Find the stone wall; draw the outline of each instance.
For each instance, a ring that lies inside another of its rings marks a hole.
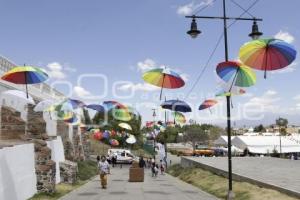
[[[27,136],[32,139],[45,139],[43,140],[49,139],[49,138],[46,132],[46,123],[43,118],[43,112],[36,112],[33,110],[35,105],[28,105],[27,124]]]
[[[78,126],[73,126],[73,142],[75,155],[74,156],[75,161],[80,161],[85,160],[84,152],[82,143],[81,138],[81,137],[78,132]]]
[[[60,173],[61,181],[65,183],[73,184],[76,183],[77,180],[78,166],[76,162],[68,161],[64,161],[66,162],[61,162],[59,163],[60,169]]]
[[[69,138],[69,127],[65,122],[61,120],[57,120],[57,135],[60,136],[61,136],[63,143],[64,148],[64,152],[66,160],[74,161],[74,156],[75,152],[74,151],[74,147],[72,142]]]
[[[34,139],[36,140],[33,140],[35,151],[35,166],[37,178],[37,188],[38,192],[42,192],[51,193],[55,192],[56,176],[56,163],[52,160],[51,159],[51,149],[47,147],[47,145],[46,141],[38,139]]]
[[[91,143],[89,133],[87,132],[85,127],[81,127],[80,129],[82,142],[83,151],[85,159],[89,159],[90,158],[91,150]]]
[[[25,122],[21,117],[21,113],[17,111],[12,108],[7,107],[2,105],[0,113],[1,111],[0,118],[1,116],[0,122],[1,126],[0,135],[0,140],[17,140],[24,139],[25,135]]]

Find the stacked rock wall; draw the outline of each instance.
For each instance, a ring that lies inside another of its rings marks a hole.
[[[60,173],[61,181],[65,183],[73,184],[76,183],[77,180],[78,166],[76,162],[68,161],[66,160],[65,162],[61,162],[59,163],[60,169]]]
[[[47,145],[46,141],[38,139],[34,139],[36,140],[33,140],[35,149],[35,164],[37,180],[37,188],[38,192],[42,192],[51,193],[55,192],[56,174],[56,163],[52,160],[51,159],[51,149],[47,147]]]
[[[0,124],[1,124],[0,136],[0,140],[17,140],[24,139],[25,135],[25,121],[20,117],[21,113],[17,111],[12,108],[6,107],[7,106],[2,106],[1,109],[1,120]]]

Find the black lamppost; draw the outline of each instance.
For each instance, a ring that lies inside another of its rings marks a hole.
[[[187,33],[193,38],[195,38],[202,32],[197,29],[197,25],[196,20],[197,18],[208,19],[219,19],[223,20],[224,32],[224,36],[225,56],[225,60],[227,63],[228,59],[228,48],[227,27],[227,20],[242,20],[253,21],[252,30],[252,32],[248,35],[253,39],[258,39],[262,34],[258,29],[257,21],[262,21],[262,19],[256,18],[231,17],[227,17],[226,12],[226,0],[223,0],[223,16],[198,16],[194,15],[190,16],[186,16],[186,18],[192,18],[191,27],[191,28]],[[232,165],[231,144],[231,123],[230,102],[230,96],[226,96],[227,108],[227,125],[228,147],[228,192],[227,199],[231,200],[232,199],[234,198],[234,194],[232,188]]]
[[[153,128],[155,126],[155,122],[156,112],[155,113],[156,109],[152,109],[153,111],[153,115],[152,113],[153,119]],[[155,161],[155,148],[156,144],[155,137],[154,135],[153,142],[153,146],[154,154],[153,155]]]

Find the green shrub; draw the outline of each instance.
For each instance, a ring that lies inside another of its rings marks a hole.
[[[93,161],[82,161],[78,162],[78,176],[79,180],[80,180],[84,181],[89,179],[93,177],[98,174],[98,170],[97,163]]]

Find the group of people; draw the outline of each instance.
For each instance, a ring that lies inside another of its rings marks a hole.
[[[141,157],[139,162],[140,164],[138,165],[142,168],[148,168],[150,169],[151,167],[152,177],[157,177],[157,176],[160,170],[161,174],[162,175],[163,175],[165,171],[165,166],[162,160],[160,160],[160,165],[156,163],[154,158],[148,159],[147,158],[146,163],[143,158],[144,157]]]
[[[161,174],[162,175],[163,175],[165,171],[165,166],[162,160],[160,160],[160,165],[156,163],[154,158],[150,159],[148,159],[145,161],[143,157],[140,157],[139,163],[139,167],[142,168],[146,168],[150,169],[151,167],[152,177],[157,177],[160,170]],[[102,188],[105,189],[107,188],[107,177],[110,173],[110,166],[105,156],[97,156],[97,163],[99,171],[101,184]],[[114,165],[116,163],[113,158],[112,163]]]

